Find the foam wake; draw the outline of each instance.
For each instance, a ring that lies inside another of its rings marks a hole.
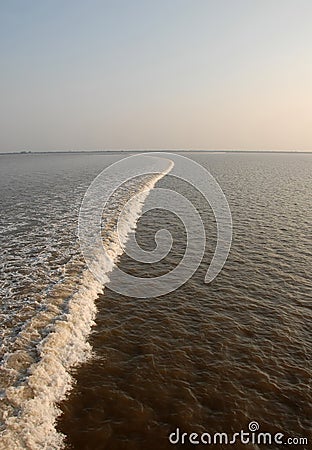
[[[1,395],[2,409],[2,430],[0,436],[0,449],[10,449],[19,450],[24,449],[37,450],[41,449],[58,450],[64,447],[64,436],[56,430],[55,426],[57,418],[61,412],[57,405],[66,397],[74,381],[70,373],[71,369],[91,357],[92,351],[87,339],[95,320],[96,312],[95,300],[104,287],[80,261],[73,259],[66,267],[67,278],[50,293],[45,308],[26,324],[15,343],[14,351],[4,355],[1,373],[5,381]],[[158,180],[171,170],[172,164],[169,169],[137,181],[135,186],[136,202],[123,218],[121,241],[114,229],[114,223],[110,223],[112,216],[106,220],[103,236],[105,245],[109,245],[110,253],[115,265],[122,253],[130,232],[135,229],[137,221],[140,216],[145,199]],[[113,267],[107,266],[107,281],[109,281],[109,273]],[[77,279],[73,283],[74,273]]]

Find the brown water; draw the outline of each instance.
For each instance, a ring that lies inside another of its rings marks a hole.
[[[192,278],[183,286],[174,292],[158,298],[134,299],[116,294],[107,288],[97,301],[98,314],[89,340],[95,355],[73,373],[77,382],[68,399],[61,404],[63,414],[58,423],[58,430],[66,434],[67,449],[156,450],[175,448],[194,448],[191,444],[171,444],[167,437],[178,428],[183,432],[203,433],[248,431],[250,421],[257,421],[262,432],[282,433],[287,437],[308,437],[311,444],[284,447],[311,449],[312,394],[311,389],[312,315],[311,281],[312,155],[280,154],[242,154],[206,155],[192,154],[193,158],[208,168],[219,182],[227,197],[233,215],[234,237],[231,252],[225,267],[217,279],[208,285],[203,281],[216,242],[213,215],[199,194],[167,175],[158,185],[177,189],[189,197],[201,213],[207,228],[208,246],[203,262]],[[150,267],[133,261],[124,255],[118,265],[131,274],[151,277],[167,271],[178,263],[185,248],[185,236],[181,223],[169,213],[156,211],[148,213],[140,219],[137,229],[138,240],[145,249],[153,248],[155,232],[160,228],[168,228],[174,236],[174,247],[165,260]],[[284,448],[283,445],[237,444],[232,448]],[[231,448],[224,444],[215,444],[213,448]]]

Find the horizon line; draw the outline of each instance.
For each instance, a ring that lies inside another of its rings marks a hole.
[[[80,150],[44,150],[40,151],[30,150],[10,151],[4,152],[0,151],[0,155],[19,154],[27,155],[32,154],[48,154],[52,153],[61,154],[70,153],[70,154],[93,153],[131,153],[136,152],[140,153],[157,152],[188,152],[192,153],[196,152],[207,153],[312,153],[312,150],[254,150],[232,149],[220,149],[216,150],[212,149],[167,149],[162,148],[160,149],[102,149]]]

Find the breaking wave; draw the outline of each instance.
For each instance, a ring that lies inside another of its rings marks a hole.
[[[49,288],[35,309],[29,303],[29,309],[22,327],[7,336],[2,348],[1,381],[1,411],[2,419],[0,439],[0,449],[59,449],[64,448],[64,435],[56,431],[55,424],[60,411],[57,405],[65,398],[74,382],[71,369],[92,356],[92,349],[87,340],[96,316],[96,301],[98,294],[102,293],[104,286],[94,278],[82,259],[77,242],[73,244],[75,250],[63,267],[62,277]],[[115,265],[122,253],[130,232],[135,229],[137,221],[141,214],[144,201],[158,180],[171,170],[171,166],[161,173],[139,178],[127,185],[122,186],[103,211],[103,244],[109,249]],[[122,237],[120,242],[116,229],[119,210],[134,193],[137,201],[123,218],[122,229]],[[107,282],[112,267],[107,268]]]

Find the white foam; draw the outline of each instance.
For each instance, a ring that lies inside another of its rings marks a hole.
[[[89,270],[85,270],[83,274],[79,288],[72,296],[69,301],[67,310],[50,326],[50,333],[36,346],[39,353],[39,361],[31,365],[28,371],[28,377],[17,385],[8,387],[5,391],[5,398],[10,407],[5,410],[3,414],[5,428],[0,437],[0,449],[7,450],[37,450],[41,449],[58,450],[64,448],[64,436],[56,430],[55,426],[57,417],[62,413],[56,405],[65,398],[74,381],[70,373],[70,369],[88,359],[93,354],[87,339],[95,320],[96,312],[95,301],[99,293],[103,292],[103,286],[96,280]],[[115,265],[123,251],[130,232],[135,229],[137,221],[141,214],[144,201],[158,180],[171,170],[173,164],[161,174],[156,175],[142,187],[136,202],[129,211],[119,230],[121,233],[119,241],[117,234],[113,238],[110,249]],[[111,271],[113,267],[107,267],[107,274]]]

